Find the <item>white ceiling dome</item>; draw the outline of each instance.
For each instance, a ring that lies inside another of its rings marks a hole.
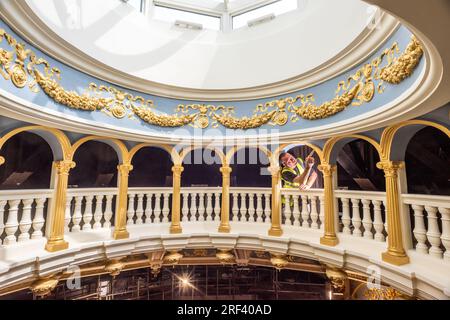
[[[217,0],[203,0],[151,1],[145,1],[147,5],[162,5],[177,8],[184,8],[211,16],[220,16],[222,27],[218,30],[209,29],[206,23],[201,30],[181,28],[156,16],[148,7],[143,14],[134,7],[136,1],[107,0],[25,0],[33,12],[57,35],[92,58],[119,71],[140,79],[177,87],[206,90],[229,90],[256,87],[281,82],[310,72],[337,56],[365,31],[374,13],[373,8],[359,0],[298,0],[297,9],[277,15],[269,21],[252,27],[244,26],[232,29],[225,20],[253,8],[257,8],[275,1],[261,0],[230,0],[225,2]]]

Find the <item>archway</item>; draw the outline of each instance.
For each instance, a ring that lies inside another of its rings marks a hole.
[[[385,191],[385,180],[383,171],[377,168],[376,164],[381,160],[378,152],[374,146],[368,142],[362,139],[356,139],[345,144],[339,151],[336,158],[338,181],[338,189],[373,191]]]
[[[52,150],[48,143],[41,137],[36,134],[28,132],[22,132],[12,137],[5,143],[0,151],[0,155],[6,159],[6,162],[0,166],[0,190],[17,189],[50,189],[50,184],[53,156]]]
[[[406,145],[405,161],[408,189],[408,193],[419,194],[450,195],[450,139],[441,131],[432,127],[425,127],[417,132]]]

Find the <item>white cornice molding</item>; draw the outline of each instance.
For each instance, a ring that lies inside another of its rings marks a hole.
[[[371,29],[365,29],[354,41],[335,57],[307,73],[282,81],[262,86],[228,90],[205,90],[186,88],[166,85],[146,80],[115,69],[87,55],[60,37],[45,24],[32,10],[25,1],[8,1],[0,1],[0,17],[16,32],[28,42],[59,61],[80,71],[110,83],[140,92],[159,96],[180,99],[203,101],[234,101],[267,98],[294,92],[317,85],[334,77],[361,63],[374,53],[397,29],[399,25],[397,20],[388,14],[383,13],[377,26]]]
[[[234,223],[234,233],[220,234],[215,231],[217,226],[208,222],[200,223],[184,223],[185,228],[202,230],[169,236],[164,230],[168,230],[169,224],[149,227],[145,236],[133,236],[134,227],[129,227],[131,238],[118,241],[105,239],[105,236],[110,234],[109,230],[101,231],[95,241],[77,243],[76,236],[66,235],[70,245],[69,249],[50,254],[43,250],[45,239],[35,242],[31,245],[14,248],[15,253],[9,254],[3,249],[9,261],[0,266],[0,289],[22,283],[35,276],[36,270],[41,274],[55,274],[65,270],[68,266],[83,265],[103,259],[111,259],[116,257],[169,250],[176,250],[202,248],[234,248],[287,254],[312,260],[357,272],[367,274],[367,266],[374,265],[379,267],[381,272],[381,281],[405,293],[427,299],[446,299],[447,288],[444,280],[448,274],[444,260],[435,261],[423,255],[419,255],[411,249],[408,253],[411,257],[411,264],[403,266],[395,266],[381,261],[381,254],[385,249],[385,243],[373,242],[359,243],[361,247],[355,248],[355,238],[340,233],[340,244],[334,248],[319,244],[320,231],[308,230],[298,233],[297,228],[284,226],[284,230],[291,236],[272,237],[266,236],[266,227],[262,224],[255,224],[250,227],[245,223]],[[435,265],[443,273],[437,273],[430,269],[429,265]],[[34,249],[30,259],[30,251],[23,252],[24,249]],[[39,264],[36,268],[36,258],[39,258]],[[246,232],[239,232],[239,230],[249,230]]]
[[[130,141],[151,143],[180,144],[202,143],[207,144],[214,143],[233,144],[260,144],[263,140],[267,143],[292,143],[300,140],[307,141],[329,138],[333,136],[367,131],[410,119],[434,110],[433,106],[424,106],[418,110],[417,106],[421,105],[434,91],[439,85],[442,75],[442,66],[435,62],[431,55],[426,50],[425,57],[425,65],[419,77],[411,87],[396,99],[381,107],[358,116],[341,121],[318,127],[295,130],[274,135],[240,136],[219,136],[215,137],[211,136],[199,137],[173,136],[166,134],[158,134],[140,130],[126,129],[108,124],[104,124],[100,127],[98,122],[84,120],[78,117],[51,110],[42,111],[42,108],[29,101],[19,98],[0,88],[0,110],[2,115],[19,120],[35,124],[53,127],[68,131],[87,134],[93,134]]]

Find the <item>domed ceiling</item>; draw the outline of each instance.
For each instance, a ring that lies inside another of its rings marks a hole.
[[[277,0],[185,0],[143,1],[142,8],[139,0],[25,0],[27,4],[42,21],[61,38],[98,61],[120,71],[141,79],[172,86],[195,89],[216,90],[238,89],[272,84],[306,74],[336,57],[368,29],[376,9],[359,0]],[[248,27],[248,21],[267,17],[267,22]],[[193,23],[187,28],[184,22]],[[175,25],[176,19],[183,23]]]

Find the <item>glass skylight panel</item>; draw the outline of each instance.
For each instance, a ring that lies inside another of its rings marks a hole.
[[[128,0],[126,3],[130,5],[140,12],[142,12],[143,6],[142,4],[143,0]]]
[[[278,16],[287,12],[297,10],[298,0],[281,0],[274,3],[261,7],[255,9],[241,14],[233,17],[233,29],[237,29],[243,27],[247,25],[248,21],[263,17],[270,14],[275,14],[273,15]]]
[[[178,20],[179,21],[189,22],[199,24],[201,24],[205,29],[220,30],[220,18],[207,15],[201,14],[170,8],[159,6],[155,6],[153,12],[153,18],[159,20],[168,22],[173,23]]]

